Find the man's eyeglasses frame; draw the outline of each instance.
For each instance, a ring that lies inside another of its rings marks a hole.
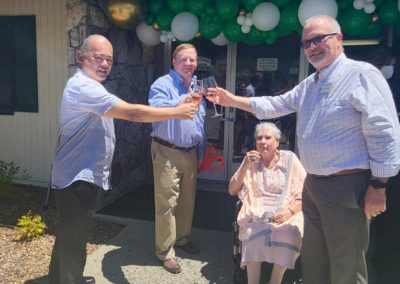
[[[312,44],[314,44],[314,46],[317,46],[328,37],[331,36],[337,35],[339,33],[328,33],[330,34],[325,34],[317,36],[311,39],[305,40],[301,42],[301,45],[303,49],[307,49],[311,47]]]

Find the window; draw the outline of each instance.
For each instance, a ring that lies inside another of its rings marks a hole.
[[[37,76],[35,16],[0,16],[0,37],[3,41],[0,45],[0,54],[2,62],[0,65],[0,114],[12,114],[16,111],[27,112],[38,112],[38,91]]]

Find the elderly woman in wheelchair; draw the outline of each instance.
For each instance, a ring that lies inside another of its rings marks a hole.
[[[273,123],[264,122],[257,125],[255,130],[256,150],[248,151],[241,165],[229,182],[229,194],[238,196],[242,202],[242,206],[238,215],[237,222],[239,226],[239,238],[242,242],[242,249],[241,268],[246,267],[249,284],[258,284],[260,279],[261,263],[268,262],[273,264],[272,272],[269,283],[274,284],[281,283],[286,269],[293,269],[301,248],[303,232],[303,217],[301,209],[301,200],[303,183],[306,175],[305,171],[299,160],[293,152],[278,149],[281,132]]]

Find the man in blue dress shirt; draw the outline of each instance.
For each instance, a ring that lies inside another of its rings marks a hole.
[[[386,186],[388,178],[397,174],[400,168],[400,128],[390,88],[379,70],[370,64],[348,59],[344,54],[342,42],[343,36],[339,25],[334,18],[320,15],[309,18],[304,24],[301,43],[307,58],[318,71],[308,77],[291,90],[280,96],[273,97],[247,98],[235,96],[223,89],[209,89],[210,100],[228,106],[240,108],[253,113],[260,119],[273,118],[292,113],[297,111],[297,135],[300,158],[308,174],[304,184],[303,196],[304,234],[302,253],[303,282],[307,284],[364,284],[368,283],[365,256],[368,245],[369,220],[386,210]]]
[[[171,118],[192,119],[196,111],[196,104],[182,101],[173,106],[166,108],[156,108],[138,104],[128,104],[107,91],[101,83],[105,80],[111,71],[113,60],[113,49],[111,44],[105,37],[98,35],[90,35],[84,42],[77,54],[77,60],[79,67],[74,75],[68,80],[62,96],[60,110],[60,128],[57,151],[52,164],[51,183],[57,205],[59,222],[49,270],[49,284],[80,284],[85,283],[83,272],[87,255],[86,251],[87,231],[89,219],[89,213],[95,206],[97,193],[101,190],[109,190],[110,171],[115,144],[115,138],[113,118],[123,119],[131,121],[144,122],[160,121]]]
[[[154,177],[155,213],[155,242],[156,256],[162,263],[165,270],[172,273],[179,273],[182,269],[175,256],[174,246],[182,249],[191,254],[198,254],[199,250],[187,238],[191,233],[195,196],[197,174],[205,142],[204,124],[205,108],[205,103],[200,96],[198,110],[193,120],[170,119],[162,122],[153,123],[151,151]],[[193,74],[197,66],[197,52],[194,46],[190,44],[181,44],[174,50],[172,58],[173,69],[167,74],[156,80],[151,87],[149,95],[149,105],[156,107],[176,106],[183,99],[191,99],[191,91],[196,79]]]

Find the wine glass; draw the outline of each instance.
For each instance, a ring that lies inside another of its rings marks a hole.
[[[208,95],[207,90],[209,88],[214,88],[218,87],[217,83],[214,76],[210,76],[202,80],[204,81],[203,86],[205,90],[205,94],[206,96]],[[218,112],[216,107],[215,103],[213,103],[214,110],[214,114],[211,118],[220,117],[224,114]]]
[[[204,81],[202,80],[196,80],[192,86],[191,91],[191,96],[192,102],[196,104],[198,106],[200,106],[202,102],[202,96],[205,92],[204,85]]]

